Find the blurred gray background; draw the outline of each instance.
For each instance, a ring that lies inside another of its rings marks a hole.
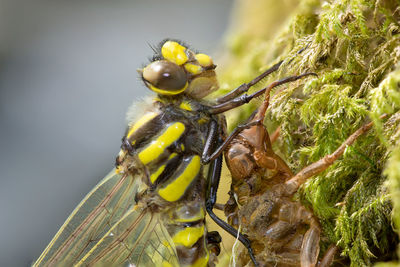
[[[147,43],[154,44],[167,37],[182,39],[201,51],[213,54],[227,26],[232,5],[231,0],[192,0],[188,1],[166,0],[129,1],[125,0],[68,0],[0,0],[0,201],[0,266],[28,266],[36,259],[74,208],[91,188],[112,168],[125,127],[125,112],[131,103],[149,93],[137,77],[136,70],[153,53]]]

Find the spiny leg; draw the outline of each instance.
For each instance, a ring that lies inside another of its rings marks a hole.
[[[210,155],[211,150],[206,148],[203,152],[202,158],[202,162],[203,164],[207,164],[216,159],[222,152],[239,133],[243,130],[259,124],[262,123],[259,121],[251,121],[253,122],[245,123],[247,124],[237,126],[232,132],[218,148]],[[207,141],[206,144],[207,146]]]
[[[243,93],[249,90],[251,87],[259,82],[267,76],[272,73],[279,69],[280,65],[284,62],[282,60],[271,67],[255,78],[249,82],[241,85],[235,89],[231,91],[225,95],[221,97],[216,100],[217,103],[223,103],[233,99]]]
[[[282,60],[277,63],[249,82],[243,84],[221,97],[216,100],[217,103],[223,103],[233,99],[243,93],[248,91],[251,87],[259,82],[270,74],[278,70],[284,61],[285,60]],[[306,45],[295,54],[298,55],[308,48],[309,44]],[[288,62],[292,62],[293,58]]]
[[[220,113],[239,106],[250,101],[252,99],[259,96],[265,92],[266,96],[265,100],[258,109],[254,116],[251,117],[250,121],[242,125],[237,126],[218,148],[217,147],[211,155],[207,154],[211,150],[206,147],[210,145],[207,141],[204,151],[202,158],[202,162],[206,164],[218,157],[230,143],[242,130],[247,129],[253,126],[257,125],[262,124],[266,111],[269,105],[269,95],[272,89],[276,87],[302,78],[306,76],[313,75],[317,75],[314,73],[306,73],[296,76],[290,76],[274,82],[270,84],[266,87],[250,95],[243,95],[239,97],[224,103],[213,107],[209,107],[208,110],[211,114],[215,114]]]
[[[217,103],[223,103],[227,101],[231,100],[245,92],[246,92],[254,85],[259,82],[270,74],[278,70],[279,68],[282,64],[284,60],[281,60],[270,68],[265,71],[259,75],[249,82],[245,83],[234,89],[225,95],[220,97],[217,99]],[[298,51],[297,51],[296,55],[298,55],[308,48],[309,44],[307,44],[307,45]],[[293,57],[289,62],[289,63],[293,61]]]
[[[208,184],[209,189],[207,195],[206,205],[206,209],[209,215],[215,222],[217,224],[226,231],[233,236],[238,238],[241,243],[247,248],[249,255],[252,261],[257,267],[259,266],[255,258],[254,253],[251,246],[250,240],[237,231],[237,230],[223,220],[218,217],[213,211],[213,207],[216,201],[216,195],[218,188],[221,173],[222,161],[222,155],[221,155],[212,162],[209,171]]]
[[[264,169],[280,171],[282,175],[288,178],[292,177],[293,173],[287,164],[277,155],[273,152],[272,148],[272,144],[278,137],[280,132],[280,128],[279,126],[270,138],[266,129],[263,125],[263,130],[266,134],[265,144],[266,142],[267,150],[263,147],[255,147],[254,155],[253,156],[256,161],[257,165]],[[270,92],[272,88],[268,88],[265,94],[265,98],[263,102],[257,110],[253,119],[252,120],[264,121],[267,110],[269,106],[270,96]],[[304,74],[298,76],[298,78],[304,77]]]
[[[268,86],[254,93],[249,95],[245,94],[239,96],[235,98],[219,104],[214,106],[209,107],[204,111],[209,113],[210,114],[219,114],[247,103],[254,98],[259,96],[263,94],[269,87],[276,87],[289,82],[295,81],[303,77],[311,75],[317,76],[317,74],[312,72],[308,72],[297,76],[292,76],[286,77],[280,80],[276,81],[272,83]]]
[[[234,237],[238,237],[239,241],[247,248],[250,257],[255,265],[258,266],[249,239],[241,234],[234,228],[223,220],[218,217],[213,211],[214,206],[216,203],[217,192],[220,180],[222,164],[222,154],[221,154],[210,163],[207,179],[206,203],[205,203],[207,212],[212,219],[222,228]],[[209,125],[209,130],[208,135],[203,153],[203,155],[208,155],[213,148],[217,145],[222,142],[220,135],[220,130],[216,121],[211,121]]]
[[[355,142],[358,137],[366,132],[373,126],[373,121],[364,125],[347,138],[338,149],[331,154],[327,155],[321,159],[307,166],[300,171],[293,177],[285,183],[287,190],[286,194],[290,195],[296,192],[301,185],[309,178],[325,170],[330,166],[341,156],[342,156],[347,146],[351,145]],[[388,116],[386,113],[379,118],[383,119]]]
[[[216,262],[217,256],[220,254],[221,250],[220,244],[222,241],[222,239],[220,235],[217,231],[210,231],[212,232],[207,232],[206,237],[206,242],[208,251],[209,249],[210,255],[210,261],[212,262]]]

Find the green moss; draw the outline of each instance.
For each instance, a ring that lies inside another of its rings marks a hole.
[[[400,56],[400,20],[399,3],[395,1],[370,1],[356,0],[328,1],[303,0],[283,19],[277,16],[273,1],[252,0],[253,4],[239,2],[237,13],[275,17],[283,22],[274,30],[264,34],[259,30],[268,26],[256,23],[232,29],[228,42],[224,69],[220,72],[222,89],[232,88],[251,79],[263,70],[282,59],[286,60],[277,74],[272,75],[259,86],[263,86],[277,78],[312,71],[318,74],[318,78],[309,78],[275,90],[265,124],[270,129],[281,126],[281,136],[276,148],[295,172],[332,152],[353,132],[368,120],[373,120],[376,126],[368,134],[361,136],[357,142],[347,150],[344,156],[322,174],[311,179],[302,187],[297,196],[303,203],[311,208],[320,220],[324,231],[323,247],[335,242],[341,249],[341,256],[350,258],[351,266],[366,266],[378,261],[394,260],[397,240],[395,233],[400,226],[400,140],[400,67],[398,63]],[[257,106],[256,102],[238,111],[231,113],[228,118],[231,126],[246,118]],[[385,113],[390,114],[388,121],[381,121],[378,117]],[[249,24],[244,18],[235,23]],[[257,28],[256,34],[248,30],[252,27]],[[301,48],[307,48],[299,54]]]

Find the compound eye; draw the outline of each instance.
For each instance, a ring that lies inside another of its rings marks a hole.
[[[149,88],[159,93],[168,95],[181,93],[185,89],[187,85],[187,75],[183,68],[173,63],[166,60],[160,60],[151,63],[143,69],[143,79],[151,85]]]

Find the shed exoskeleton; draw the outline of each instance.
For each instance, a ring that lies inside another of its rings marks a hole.
[[[273,151],[270,136],[263,122],[269,103],[271,89],[283,82],[279,81],[270,85],[266,91],[265,100],[244,125],[237,127],[241,129],[231,140],[224,151],[225,157],[232,179],[230,198],[224,206],[224,210],[230,224],[237,228],[240,226],[242,234],[247,236],[251,242],[256,260],[261,266],[299,266],[304,267],[327,266],[331,264],[338,249],[334,244],[330,246],[323,257],[319,259],[321,229],[318,219],[298,201],[294,201],[293,197],[301,185],[311,177],[325,170],[344,153],[346,147],[351,145],[361,135],[369,130],[372,126],[372,122],[366,124],[353,133],[336,151],[313,163],[294,174],[282,158]],[[241,251],[236,260],[237,266],[248,266],[249,258]]]

